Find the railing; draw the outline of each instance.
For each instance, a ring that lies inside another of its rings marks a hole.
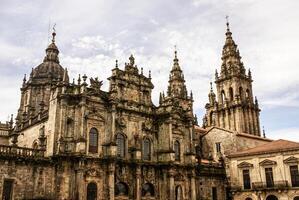
[[[256,190],[265,189],[284,189],[289,187],[288,182],[289,181],[283,180],[281,181],[275,181],[270,183],[262,182],[253,182],[252,185],[252,189]]]
[[[44,157],[44,154],[45,150],[22,147],[6,145],[0,145],[0,156],[14,156],[31,157]]]

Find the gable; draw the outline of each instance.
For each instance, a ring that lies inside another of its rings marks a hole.
[[[239,168],[249,168],[253,167],[253,164],[249,163],[245,161],[244,161],[237,165],[238,167]]]
[[[290,157],[282,161],[286,164],[298,164],[299,160],[299,159],[293,156]]]
[[[275,165],[278,163],[276,161],[268,160],[270,159],[266,159],[262,161],[259,163],[261,166],[270,166]]]

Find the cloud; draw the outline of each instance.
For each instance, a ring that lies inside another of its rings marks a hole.
[[[44,56],[44,50],[48,42],[49,31],[49,21],[56,24],[57,35],[56,42],[61,52],[60,56],[61,64],[69,69],[70,75],[76,79],[79,73],[91,76],[97,76],[104,81],[104,88],[108,89],[108,78],[117,58],[121,69],[132,52],[139,68],[143,67],[146,75],[150,69],[155,87],[153,91],[153,101],[157,104],[159,92],[167,89],[168,75],[172,65],[174,46],[177,45],[180,64],[184,72],[188,91],[193,90],[195,100],[194,108],[200,119],[203,114],[209,88],[209,82],[214,80],[215,68],[219,69],[221,64],[221,52],[225,36],[225,16],[230,15],[230,24],[234,39],[239,46],[242,58],[246,68],[252,70],[254,93],[259,99],[260,104],[266,114],[278,108],[285,107],[299,107],[298,85],[299,63],[298,57],[299,47],[299,31],[298,22],[299,14],[296,9],[299,5],[299,1],[287,0],[283,2],[276,0],[245,0],[241,1],[229,0],[193,0],[181,1],[177,0],[129,1],[119,1],[115,0],[107,1],[92,0],[85,2],[74,0],[55,0],[46,2],[26,1],[26,5],[19,1],[12,1],[4,0],[1,4],[0,15],[1,31],[0,36],[1,50],[0,59],[0,83],[2,91],[2,85],[9,80],[15,82],[5,92],[17,93],[24,72],[30,73],[31,68],[41,62]],[[7,114],[16,112],[16,106],[20,100],[11,95],[0,99],[1,105],[10,102],[14,102],[4,110],[2,106],[0,119],[5,120]]]

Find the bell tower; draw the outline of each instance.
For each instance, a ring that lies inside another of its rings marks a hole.
[[[212,83],[211,84],[211,89],[209,95],[209,103],[206,104],[206,114],[203,119],[204,127],[216,126],[227,129],[244,133],[260,136],[260,130],[259,113],[260,111],[257,98],[253,99],[252,82],[253,82],[250,69],[247,72],[242,61],[239,50],[232,37],[232,33],[230,29],[228,20],[226,26],[227,24],[226,38],[222,53],[222,63],[220,73],[219,75],[216,69],[215,75],[216,93],[214,93]]]

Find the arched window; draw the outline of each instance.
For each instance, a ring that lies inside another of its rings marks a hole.
[[[32,145],[33,150],[34,149],[38,149],[38,142],[35,140]]]
[[[296,196],[296,198],[295,196],[293,200],[299,200],[299,196]]]
[[[87,200],[96,200],[97,198],[97,186],[96,184],[92,182],[93,183],[89,183],[87,187]]]
[[[125,139],[124,135],[120,134],[117,134],[116,142],[117,146],[117,156],[123,158],[125,157]]]
[[[224,90],[222,90],[221,93],[221,99],[223,104],[225,101],[225,97],[226,99]]]
[[[96,128],[91,128],[89,134],[89,152],[93,153],[97,153],[98,151],[98,132]]]
[[[180,159],[180,145],[179,141],[176,140],[174,144],[175,158],[176,161],[179,161]]]
[[[240,86],[239,91],[240,100],[243,100],[243,88],[241,87]]]
[[[182,190],[181,186],[176,186],[175,191],[175,200],[182,200]]]
[[[213,125],[215,125],[214,122],[213,116],[214,118],[213,112],[210,112],[210,126]]]
[[[278,198],[274,195],[270,195],[265,199],[268,200],[278,200]]]
[[[250,96],[250,92],[248,88],[246,91],[246,98],[249,98]]]
[[[142,151],[143,155],[143,160],[150,160],[151,156],[151,143],[149,139],[147,138],[143,140],[143,153]]]
[[[234,89],[230,87],[229,90],[230,100],[233,101],[234,99],[233,90]]]
[[[149,196],[153,197],[155,196],[155,192],[154,187],[151,183],[145,183],[142,187],[142,196]]]
[[[127,184],[123,183],[124,182],[120,182],[116,184],[115,187],[115,196],[128,196],[129,190]]]

